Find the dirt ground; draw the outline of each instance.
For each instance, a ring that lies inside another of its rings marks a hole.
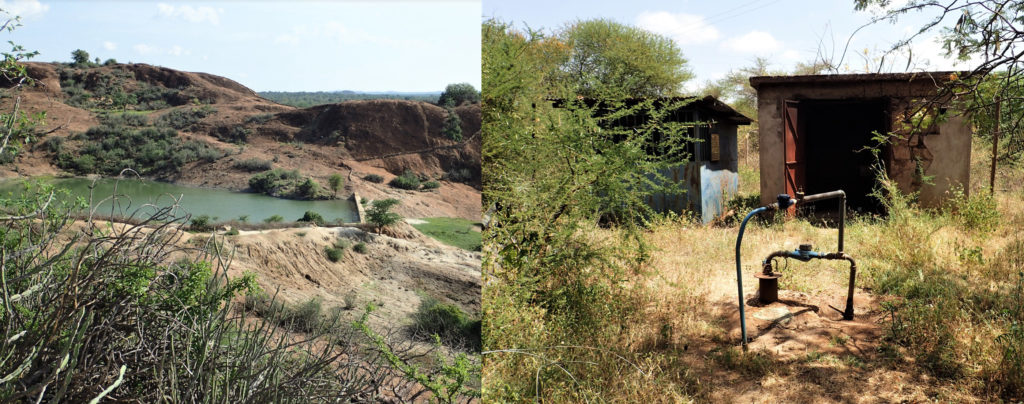
[[[379,308],[373,318],[381,323],[371,325],[388,328],[408,323],[410,314],[415,312],[423,298],[430,297],[458,306],[471,315],[478,316],[480,312],[480,272],[481,254],[445,245],[419,233],[409,225],[400,225],[404,238],[380,235],[349,227],[312,227],[240,232],[238,236],[224,236],[224,248],[232,258],[229,275],[238,276],[246,272],[256,273],[262,289],[291,305],[316,297],[322,298],[325,309],[351,305],[346,312],[351,316],[359,315],[369,302]],[[329,262],[323,250],[339,240],[347,241],[349,245],[339,262]],[[366,253],[355,252],[351,246],[359,242],[366,243]],[[203,242],[206,235],[190,235],[189,239]]]
[[[816,250],[834,250],[837,230],[790,222],[778,227],[748,227],[743,244],[743,289],[749,345],[747,355],[741,355],[740,330],[735,261],[715,258],[734,256],[736,228],[703,227],[696,229],[667,226],[655,230],[649,238],[659,248],[653,264],[660,275],[653,283],[663,297],[648,311],[671,332],[667,340],[646,342],[678,353],[700,383],[699,401],[722,403],[800,403],[981,402],[955,381],[934,379],[914,366],[912,355],[902,354],[902,348],[883,342],[887,313],[877,295],[858,287],[854,296],[854,320],[842,320],[849,274],[847,263],[816,260],[805,263],[791,260],[783,272],[777,302],[766,305],[757,302],[758,279],[753,276],[760,268],[762,259],[773,250],[794,250],[801,243],[812,242]],[[858,246],[847,243],[847,252],[856,258]],[[664,313],[675,313],[663,319]]]

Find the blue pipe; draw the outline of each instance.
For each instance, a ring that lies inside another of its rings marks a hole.
[[[744,298],[742,288],[742,275],[740,253],[740,249],[745,228],[746,225],[750,218],[757,214],[769,209],[767,205],[753,210],[745,217],[741,224],[736,244],[736,265],[739,302],[739,309],[741,321],[742,348],[747,351],[747,337],[745,323],[745,307],[743,299]]]
[[[747,336],[745,322],[745,305],[743,300],[742,281],[742,275],[740,253],[741,244],[746,225],[750,218],[757,214],[768,210],[785,209],[797,203],[787,194],[781,194],[777,196],[777,202],[752,210],[743,220],[740,227],[736,245],[736,258],[737,280],[739,300],[739,308],[741,320],[741,326],[742,346],[745,352],[747,349]]]

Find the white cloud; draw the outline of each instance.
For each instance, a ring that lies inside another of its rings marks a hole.
[[[0,8],[9,14],[13,16],[29,17],[35,15],[44,13],[49,10],[49,5],[43,4],[37,0],[11,0],[13,1],[0,0]]]
[[[718,29],[706,22],[703,16],[681,13],[671,13],[663,11],[656,12],[643,12],[636,17],[636,24],[640,27],[649,31],[664,35],[672,39],[680,46],[684,45],[705,43],[717,40],[720,35]]]
[[[138,53],[143,55],[157,52],[156,48],[152,46],[144,44],[137,44],[132,47],[133,51],[134,50]]]
[[[106,50],[111,51],[116,50],[117,46],[116,44],[110,41],[104,41],[103,44],[103,48]]]
[[[191,51],[186,49],[185,49],[179,45],[173,45],[172,48],[167,51],[167,53],[173,56],[191,55]]]
[[[274,39],[274,43],[296,45],[305,40],[323,41],[325,39],[332,40],[344,44],[368,44],[404,48],[422,46],[427,46],[421,39],[396,39],[375,35],[359,29],[353,29],[340,23],[332,21],[327,23],[313,26],[302,25],[292,27],[290,32],[279,34]]]
[[[920,69],[943,70],[951,70],[970,69],[979,65],[983,60],[982,55],[977,55],[966,61],[961,61],[953,57],[948,58],[944,57],[945,51],[938,36],[933,36],[928,38],[922,38],[915,41],[912,45],[911,62],[910,70]],[[902,66],[897,66],[900,70],[906,66],[906,59],[901,60]]]
[[[799,62],[805,59],[800,52],[792,49],[787,49],[781,53],[781,60],[785,62]]]
[[[274,43],[284,43],[293,45],[297,45],[300,41],[299,35],[295,34],[281,34],[274,38]]]
[[[136,44],[131,48],[136,52],[143,55],[158,54],[164,54],[174,56],[187,56],[192,54],[191,50],[186,49],[179,45],[174,45],[171,47],[166,49],[161,47],[145,44]]]
[[[157,6],[159,14],[171,18],[180,18],[193,23],[199,23],[208,22],[215,25],[219,24],[220,16],[225,11],[221,8],[216,9],[212,7],[206,6],[193,7],[188,5],[175,6],[164,3],[158,3]]]
[[[738,37],[734,37],[724,41],[721,45],[726,49],[743,53],[750,53],[763,54],[776,51],[782,48],[782,44],[769,33],[762,31],[753,31]]]

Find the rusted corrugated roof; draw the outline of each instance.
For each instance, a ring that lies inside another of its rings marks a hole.
[[[938,84],[947,82],[963,76],[965,72],[953,71],[934,71],[932,72],[892,73],[846,74],[816,75],[781,76],[754,76],[749,79],[751,86],[757,89],[762,85],[778,85],[801,84],[821,84],[859,82],[901,81],[928,80]]]
[[[653,97],[656,100],[667,103],[678,102],[687,102],[686,107],[694,106],[716,112],[719,116],[719,118],[738,125],[748,125],[752,123],[752,119],[737,111],[727,104],[710,95],[701,97],[693,96]],[[650,98],[628,98],[623,100],[628,104],[635,104]],[[592,98],[581,98],[583,101],[592,106],[603,101]],[[564,104],[564,100],[560,99],[548,99],[553,102],[555,107],[559,107]]]
[[[737,111],[727,104],[710,95],[708,95],[694,101],[694,103],[722,114],[723,117],[733,123],[740,125],[747,125],[751,124],[752,120],[741,113]],[[679,97],[684,99],[695,98],[697,97]]]

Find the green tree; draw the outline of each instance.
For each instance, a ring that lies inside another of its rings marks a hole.
[[[570,81],[578,94],[588,97],[610,97],[614,98],[633,97],[668,96],[680,94],[682,84],[694,77],[687,67],[687,62],[678,46],[669,38],[634,27],[603,19],[576,22],[567,26],[557,36],[567,49],[562,70],[565,79]]]
[[[999,159],[1018,158],[1024,154],[1024,138],[1021,128],[1024,117],[1024,73],[1021,69],[1024,64],[1024,52],[1019,51],[1024,45],[1024,3],[1014,0],[952,0],[944,3],[921,0],[911,0],[894,5],[890,0],[854,0],[855,8],[860,11],[874,6],[882,11],[871,23],[888,22],[895,23],[908,15],[922,15],[926,17],[925,22],[914,30],[913,34],[892,44],[885,56],[899,55],[917,43],[938,37],[947,56],[972,63],[969,71],[961,72],[947,82],[934,98],[939,101],[952,97],[960,101],[963,111],[977,127],[976,133],[984,139],[990,139],[998,119],[1001,127]],[[1001,116],[997,119],[995,114],[997,99],[1001,100]]]
[[[390,226],[401,220],[401,216],[396,213],[390,211],[391,208],[399,204],[399,200],[391,198],[373,201],[372,206],[367,212],[367,220],[376,227],[376,232],[380,233],[383,228]]]
[[[315,199],[320,189],[319,183],[310,178],[309,177],[298,186],[298,193],[301,197],[309,199]]]
[[[89,60],[90,56],[85,50],[77,49],[72,52],[72,60],[75,66],[85,66],[89,64]]]
[[[586,46],[575,43],[584,50],[614,55],[616,74],[609,76],[610,88],[596,81],[605,73],[588,69],[580,81],[564,81],[567,43],[562,37],[548,38],[536,32],[521,32],[502,22],[491,20],[482,25],[483,205],[492,214],[483,250],[497,253],[485,255],[483,297],[488,306],[484,322],[484,350],[499,350],[512,347],[566,345],[596,347],[620,346],[618,330],[629,327],[630,318],[639,314],[644,300],[626,279],[642,270],[649,248],[642,240],[641,224],[653,214],[643,200],[652,192],[672,192],[653,172],[680,161],[646,154],[645,147],[659,135],[666,144],[682,145],[683,129],[663,122],[667,108],[657,108],[653,99],[628,107],[617,98],[624,95],[655,95],[675,93],[682,78],[680,53],[667,39],[632,41],[630,46],[607,43],[612,49],[599,49],[600,40]],[[551,363],[563,364],[576,379],[548,373],[545,385],[572,384],[576,401],[601,401],[600,375],[621,367],[607,356],[561,351],[544,353]],[[495,355],[488,360],[484,402],[535,400],[535,371],[512,355]],[[617,127],[588,102],[576,101],[580,89],[591,90],[610,111],[643,113],[650,116],[649,125],[639,128]],[[651,64],[635,64],[624,59],[662,53],[668,45],[673,62],[663,86],[632,82],[630,77],[650,77]],[[611,22],[597,21],[596,28],[650,39],[655,37]],[[594,55],[586,69],[605,62],[603,55]],[[598,231],[598,223],[610,223],[611,231]],[[553,98],[564,100],[556,109],[548,100]],[[606,240],[597,243],[593,235],[597,232]],[[627,49],[638,55],[627,57]]]
[[[340,174],[336,173],[330,176],[328,180],[330,188],[331,188],[336,198],[338,192],[343,186],[344,182],[344,178]]]
[[[449,138],[456,141],[461,141],[463,138],[461,124],[461,120],[455,110],[455,109],[450,106],[446,108],[447,115],[445,119],[443,128],[442,129],[442,133]]]
[[[457,106],[466,102],[471,103],[476,103],[480,102],[480,94],[470,83],[458,83],[456,84],[449,84],[440,96],[437,102],[437,105],[442,106]]]

